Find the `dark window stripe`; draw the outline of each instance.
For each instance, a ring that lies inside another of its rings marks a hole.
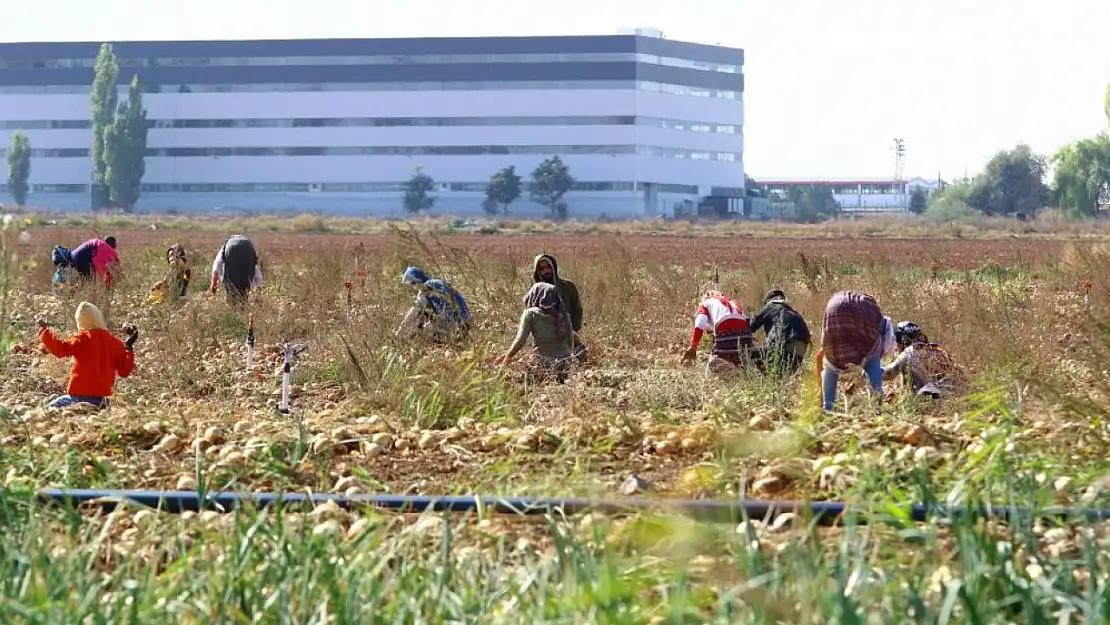
[[[136,74],[144,85],[285,83],[469,82],[649,80],[674,84],[717,89],[743,90],[743,75],[631,62],[566,62],[562,63],[478,63],[391,65],[270,66],[248,67],[182,67],[120,68],[119,82],[126,85]],[[68,69],[0,69],[0,85],[86,85],[92,82],[93,70],[88,68]]]
[[[506,126],[579,126],[583,125],[612,126],[636,125],[677,130],[722,134],[739,134],[739,125],[633,116],[568,116],[564,117],[374,117],[352,118],[276,118],[224,119],[149,119],[148,124],[151,129],[297,128],[366,127],[483,127]],[[0,120],[0,129],[45,130],[72,129],[85,130],[91,128],[91,120]]]
[[[200,57],[249,56],[473,54],[530,54],[643,52],[653,54],[713,62],[743,64],[743,51],[739,49],[631,35],[604,36],[488,37],[444,38],[256,40],[218,41],[171,41],[119,42],[113,44],[119,57]],[[94,58],[101,44],[97,42],[0,43],[0,58],[19,59]]]
[[[333,193],[368,193],[401,192],[406,188],[407,182],[350,183],[149,183],[141,185],[142,193],[305,193],[312,192]],[[698,186],[637,181],[576,181],[572,187],[574,192],[617,192],[642,191],[650,187],[658,192],[694,195],[698,193]],[[88,184],[39,184],[32,186],[32,193],[77,194],[90,192]],[[488,183],[484,182],[439,182],[437,192],[483,192]],[[0,183],[0,193],[7,192],[6,185]]]
[[[213,157],[344,156],[366,156],[381,155],[414,156],[418,155],[445,156],[532,154],[541,155],[633,154],[680,159],[707,160],[738,162],[742,156],[737,152],[731,152],[638,145],[538,145],[532,146],[510,145],[454,145],[450,146],[331,146],[327,147],[309,146],[279,147],[206,147],[148,148],[145,156],[153,158],[161,157],[184,158]],[[62,148],[48,149],[32,148],[32,158],[89,158],[89,148]],[[6,150],[1,150],[0,157],[6,155]]]

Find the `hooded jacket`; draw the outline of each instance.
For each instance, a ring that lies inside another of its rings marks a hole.
[[[64,340],[58,338],[50,328],[40,328],[39,336],[45,349],[55,357],[73,357],[75,361],[67,386],[67,393],[72,396],[102,398],[111,396],[116,376],[129,377],[134,370],[134,355],[119,339],[112,335],[106,328],[102,314],[95,306],[86,301],[78,306],[75,317],[79,331],[73,338]]]
[[[579,292],[574,282],[559,277],[558,266],[555,257],[549,254],[541,254],[535,257],[533,277],[534,282],[541,282],[539,266],[540,262],[545,260],[551,264],[554,276],[554,284],[559,295],[562,299],[567,312],[571,319],[572,329],[576,332],[581,331],[583,312]]]

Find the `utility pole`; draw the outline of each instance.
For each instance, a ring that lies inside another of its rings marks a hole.
[[[900,193],[902,196],[902,210],[908,210],[908,196],[905,185],[903,184],[905,151],[905,143],[903,138],[894,138],[895,166],[895,183],[899,185]]]

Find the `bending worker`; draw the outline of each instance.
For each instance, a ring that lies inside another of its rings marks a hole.
[[[459,291],[441,279],[430,278],[420,267],[409,266],[402,276],[402,282],[413,287],[416,291],[413,304],[395,332],[396,337],[411,339],[419,333],[436,343],[457,343],[466,339],[469,329],[470,313],[465,299]]]
[[[872,397],[881,402],[883,375],[881,357],[893,349],[895,337],[893,325],[889,317],[884,316],[876,300],[871,295],[850,291],[842,291],[833,295],[826,306],[822,329],[822,349],[819,355],[821,367],[823,408],[827,412],[831,412],[835,403],[839,375],[852,367],[862,367],[868,379]]]
[[[734,372],[746,361],[750,358],[753,340],[750,324],[739,303],[726,297],[722,292],[713,290],[705,293],[696,313],[690,345],[683,355],[683,362],[692,362],[695,358],[702,336],[707,332],[713,335],[713,345],[707,367],[708,372],[720,375]]]
[[[764,308],[752,319],[751,330],[753,334],[763,328],[766,336],[764,343],[760,350],[760,361],[765,371],[770,366],[787,373],[792,373],[798,370],[803,364],[811,342],[810,330],[804,318],[789,304],[783,291],[777,289],[768,292],[764,301]]]
[[[908,321],[898,323],[894,331],[899,355],[892,363],[884,367],[884,379],[891,380],[902,374],[914,394],[937,399],[954,395],[961,391],[963,384],[961,372],[948,352],[938,344],[932,343],[916,323]]]
[[[222,280],[230,303],[246,303],[251,289],[262,284],[263,279],[259,264],[259,257],[252,242],[246,236],[234,235],[224,242],[214,260],[211,271],[210,293],[216,293],[217,286]]]
[[[192,270],[189,265],[186,251],[183,245],[176,244],[167,249],[167,258],[168,270],[165,278],[154,285],[149,296],[149,303],[159,304],[164,303],[167,293],[172,293],[174,298],[180,299],[187,296],[192,277]]]
[[[102,279],[107,286],[112,286],[113,274],[119,261],[115,236],[109,236],[104,239],[92,239],[85,242],[73,249],[70,255],[72,266],[83,279],[92,279],[94,275]]]

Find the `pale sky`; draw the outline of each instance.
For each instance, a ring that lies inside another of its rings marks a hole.
[[[929,3],[882,0],[695,0],[649,2],[644,0],[560,0],[556,2],[459,1],[283,0],[9,0],[0,19],[0,41],[113,41],[143,39],[191,39],[612,34],[622,27],[657,27],[669,38],[742,47],[746,50],[745,168],[754,177],[888,177],[894,174],[893,137],[903,137],[907,147],[906,174],[949,179],[977,171],[996,150],[1023,142],[1048,155],[1064,143],[1099,132],[1108,126],[1101,105],[1110,77],[1110,0],[933,0]]]

